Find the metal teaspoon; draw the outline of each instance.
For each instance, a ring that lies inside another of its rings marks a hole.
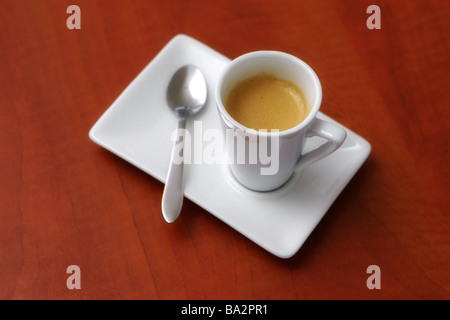
[[[173,147],[171,155],[171,160],[162,199],[162,210],[165,220],[169,223],[174,222],[178,217],[181,211],[184,193],[183,188],[183,163],[182,159],[176,159],[182,155],[175,153],[175,147],[180,143],[184,144],[184,134],[187,118],[191,115],[201,110],[205,104],[207,96],[207,88],[205,78],[199,69],[192,65],[185,65],[176,71],[169,83],[166,98],[169,106],[178,118],[177,138]]]

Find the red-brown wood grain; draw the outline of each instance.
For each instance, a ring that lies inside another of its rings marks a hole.
[[[442,0],[387,1],[319,0],[244,0],[192,1],[142,0],[122,1],[78,0],[71,2],[56,0],[1,0],[0,12],[0,299],[450,299],[449,142],[448,128],[450,93],[450,2]],[[188,34],[231,58],[257,49],[273,49],[289,52],[307,61],[318,72],[324,91],[322,111],[368,140],[372,146],[371,155],[330,209],[298,253],[291,259],[283,260],[271,255],[187,199],[179,221],[170,225],[163,220],[160,205],[163,187],[161,183],[92,143],[87,136],[90,128],[106,109],[170,39],[178,33]],[[68,4],[77,4],[81,10],[81,30],[69,30],[66,26]],[[381,10],[381,30],[369,30],[366,25],[368,5],[377,4]],[[69,290],[66,285],[68,265],[78,265],[81,270],[81,290]],[[381,289],[368,290],[366,268],[377,264],[381,271]]]

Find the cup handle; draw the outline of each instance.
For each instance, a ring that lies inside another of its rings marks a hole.
[[[329,140],[319,147],[307,153],[302,155],[296,164],[295,171],[298,172],[315,162],[329,155],[338,149],[343,143],[347,136],[347,132],[342,128],[329,122],[316,118],[315,117],[314,122],[308,130],[306,137],[310,137],[317,136]]]

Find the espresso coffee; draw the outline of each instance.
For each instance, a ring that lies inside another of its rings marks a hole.
[[[287,130],[296,126],[302,122],[309,114],[309,109],[307,102],[301,89],[290,81],[278,78],[269,74],[262,73],[240,82],[233,87],[225,102],[225,108],[231,117],[246,127],[258,130],[264,129],[269,131],[275,129],[282,131]]]

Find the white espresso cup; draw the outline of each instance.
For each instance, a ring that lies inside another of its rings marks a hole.
[[[233,137],[227,140],[226,155],[228,164],[236,180],[245,187],[255,191],[268,191],[276,189],[284,185],[295,172],[299,172],[305,167],[331,154],[341,146],[347,135],[343,128],[317,118],[322,99],[322,91],[320,82],[315,72],[303,61],[289,54],[277,51],[257,51],[242,55],[229,63],[221,75],[217,84],[215,95],[216,102],[222,125],[227,137]],[[240,82],[261,73],[270,74],[278,78],[289,81],[299,87],[303,92],[309,106],[310,111],[307,117],[300,123],[294,127],[284,131],[268,132],[254,130],[246,127],[230,116],[225,107],[224,103],[234,86]],[[302,153],[306,139],[315,136],[323,138],[326,142],[317,148],[306,153]],[[243,148],[245,156],[240,156],[238,148]]]

